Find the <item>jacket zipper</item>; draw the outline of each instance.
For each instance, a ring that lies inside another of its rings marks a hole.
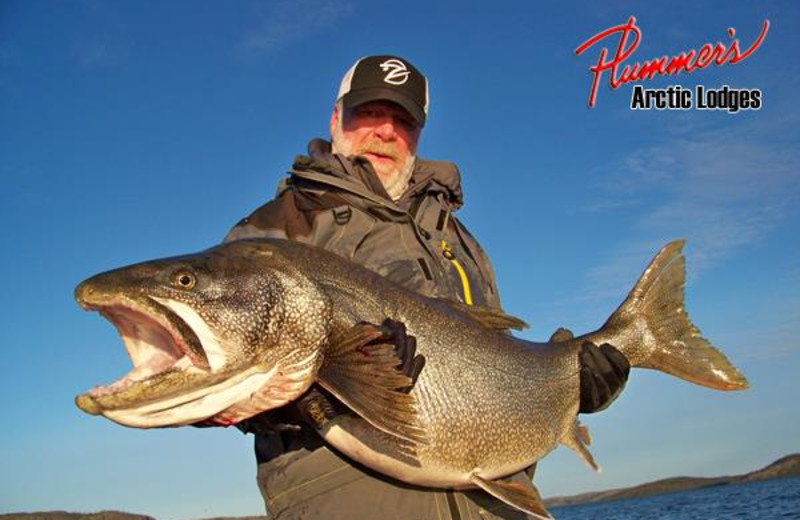
[[[465,271],[456,257],[453,251],[443,238],[440,245],[441,246],[444,257],[452,263],[458,273],[461,280],[464,297],[464,302],[468,305],[473,305],[473,303],[469,281]]]

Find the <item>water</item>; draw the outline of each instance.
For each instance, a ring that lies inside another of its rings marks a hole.
[[[571,506],[553,507],[550,511],[557,520],[781,520],[800,519],[800,477],[791,477],[744,484],[721,486],[640,498]]]

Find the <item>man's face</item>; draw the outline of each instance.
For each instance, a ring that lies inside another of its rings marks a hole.
[[[420,127],[409,113],[394,103],[383,101],[376,101],[363,104],[348,110],[341,114],[335,108],[331,120],[331,132],[335,152],[350,156],[359,155],[369,160],[384,186],[390,185],[400,172],[412,166],[421,130]]]

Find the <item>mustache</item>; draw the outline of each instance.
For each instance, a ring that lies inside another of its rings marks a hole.
[[[399,156],[396,144],[392,143],[384,143],[377,141],[369,141],[362,144],[358,149],[356,155],[362,155],[365,153],[371,153],[386,156],[396,160]]]

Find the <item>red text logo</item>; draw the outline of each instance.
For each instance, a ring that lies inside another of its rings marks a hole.
[[[608,47],[601,48],[597,63],[589,68],[593,75],[593,80],[589,98],[589,107],[594,107],[599,83],[603,73],[609,73],[609,84],[613,90],[626,83],[648,80],[658,75],[676,75],[682,72],[690,73],[696,70],[703,69],[713,64],[719,66],[738,63],[747,58],[760,47],[769,29],[769,20],[764,20],[762,30],[752,45],[742,52],[733,28],[728,28],[728,34],[732,40],[727,46],[720,41],[715,44],[707,43],[698,50],[691,49],[670,57],[664,56],[630,64],[623,64],[634,53],[641,41],[642,31],[636,24],[636,18],[631,15],[626,24],[611,27],[588,39],[575,50],[575,55],[580,55],[599,42],[615,35],[620,37],[613,57],[608,60]]]

